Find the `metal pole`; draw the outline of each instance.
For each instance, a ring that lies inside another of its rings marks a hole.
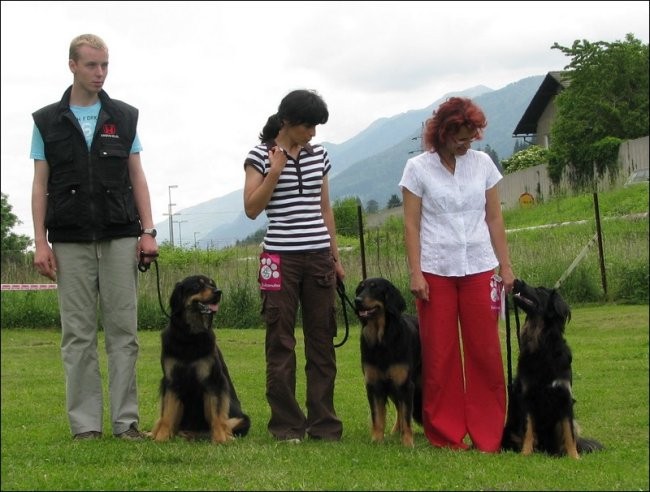
[[[172,206],[176,205],[171,201],[171,189],[179,187],[177,185],[168,185],[168,197],[169,199],[168,204],[169,226],[169,232],[170,244],[173,248],[174,244],[173,221]]]
[[[185,222],[189,222],[186,220],[179,220],[177,221],[179,232],[178,230],[179,236],[179,247],[183,248],[182,242],[181,227],[181,223]]]
[[[595,213],[596,224],[598,244],[601,279],[603,290],[606,297],[607,295],[607,287],[606,272],[605,268],[601,226],[598,199],[598,195],[596,191],[593,194]]]
[[[366,271],[365,246],[364,241],[364,230],[362,214],[362,209],[360,204],[357,205],[358,221],[358,226],[360,242],[360,246],[362,269],[362,279],[364,280],[367,278]]]

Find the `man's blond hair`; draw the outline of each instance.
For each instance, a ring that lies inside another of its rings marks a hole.
[[[83,34],[74,38],[71,42],[69,50],[69,59],[76,61],[79,59],[79,48],[84,45],[86,45],[96,49],[99,49],[109,51],[105,43],[99,36],[92,34]]]

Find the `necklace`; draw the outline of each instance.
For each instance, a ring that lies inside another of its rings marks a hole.
[[[452,174],[454,174],[456,165],[455,158],[451,163],[447,161],[446,157],[439,153],[440,158],[441,162],[446,169]]]

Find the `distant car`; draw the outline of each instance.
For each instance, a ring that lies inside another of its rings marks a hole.
[[[637,184],[642,183],[648,183],[650,179],[650,169],[646,168],[638,169],[632,172],[628,178],[624,186],[627,187]]]

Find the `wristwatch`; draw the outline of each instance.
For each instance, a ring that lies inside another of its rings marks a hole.
[[[157,230],[154,228],[147,228],[142,230],[142,234],[146,234],[150,235],[155,238],[157,234]]]

